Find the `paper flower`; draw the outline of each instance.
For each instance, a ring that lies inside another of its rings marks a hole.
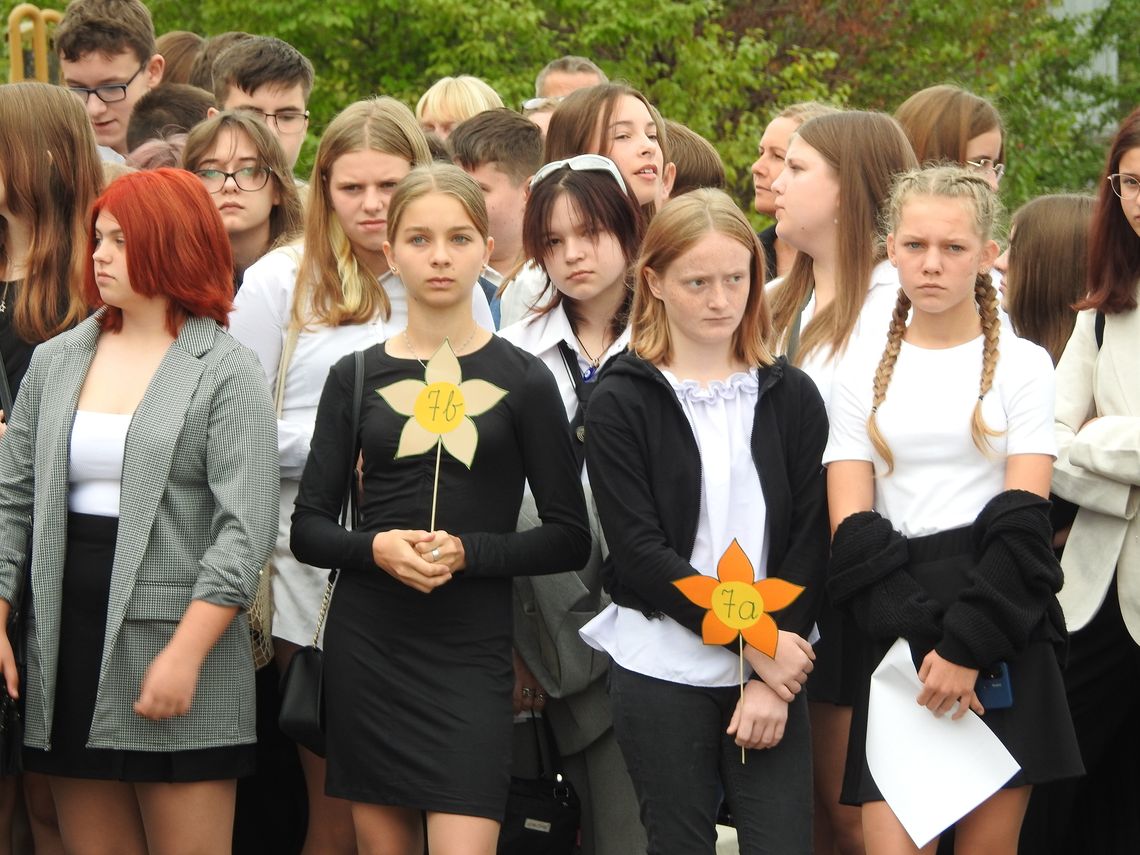
[[[399,381],[376,391],[397,413],[410,417],[403,427],[395,457],[400,458],[425,453],[440,443],[448,453],[470,468],[475,454],[478,438],[477,428],[471,417],[486,413],[508,393],[486,381],[477,379],[462,381],[461,367],[447,339],[425,365],[425,381],[409,379]]]
[[[756,581],[751,563],[735,538],[731,544],[719,560],[716,579],[699,573],[672,582],[692,603],[708,610],[702,624],[702,639],[708,645],[726,645],[741,636],[747,643],[771,657],[775,656],[779,629],[769,614],[789,606],[804,589],[800,586],[777,578],[768,578]]]

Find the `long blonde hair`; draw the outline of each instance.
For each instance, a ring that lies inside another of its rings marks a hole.
[[[832,302],[817,311],[801,333],[795,360],[799,364],[812,352],[825,346],[838,356],[846,347],[866,298],[872,270],[886,255],[876,235],[880,208],[887,199],[894,176],[918,166],[912,149],[900,125],[885,113],[846,111],[818,116],[805,122],[796,134],[816,151],[837,172],[839,187],[836,293]],[[771,293],[775,345],[785,349],[791,332],[815,287],[814,261],[807,253],[799,252],[788,275]]]
[[[357,257],[332,207],[329,183],[333,163],[343,155],[364,150],[376,151],[405,159],[412,168],[432,162],[425,137],[409,108],[389,96],[357,101],[347,107],[332,120],[321,138],[312,172],[304,228],[304,252],[298,271],[292,311],[293,323],[302,327],[315,323],[332,326],[366,323],[378,316],[388,319],[392,307],[385,290]]]
[[[971,209],[977,234],[983,243],[991,239],[1001,208],[999,201],[984,178],[955,166],[941,166],[911,171],[898,177],[883,215],[883,232],[894,233],[897,229],[905,206],[912,198],[922,196],[960,200]],[[982,415],[982,401],[991,389],[999,357],[1000,322],[998,312],[998,296],[988,271],[979,271],[975,280],[974,294],[983,335],[983,361],[979,385],[979,394],[973,410],[971,434],[975,446],[985,455],[993,451],[988,439],[1002,433],[987,426]],[[887,464],[886,475],[894,471],[893,456],[878,427],[877,412],[885,399],[906,329],[911,303],[904,290],[900,288],[889,328],[886,345],[874,375],[872,407],[867,422],[867,432],[874,448]]]
[[[733,356],[748,365],[771,365],[774,359],[767,345],[771,332],[771,319],[764,291],[765,271],[763,251],[751,226],[734,202],[722,191],[710,188],[696,189],[669,201],[655,218],[647,230],[636,269],[631,322],[630,350],[649,362],[666,363],[671,359],[673,350],[665,304],[653,294],[649,284],[649,271],[661,276],[676,259],[694,247],[701,238],[711,233],[721,234],[736,241],[750,251],[749,290],[743,317],[732,338]]]

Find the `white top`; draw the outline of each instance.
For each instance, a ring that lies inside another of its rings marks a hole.
[[[549,301],[550,293],[543,299],[543,292],[547,285],[546,273],[532,261],[528,261],[514,278],[510,280],[500,299],[500,328],[505,328],[518,322],[538,308],[542,308]]]
[[[119,517],[120,491],[126,438],[133,414],[116,414],[76,410],[71,436],[69,470],[69,491],[68,506],[70,512],[110,517]]]
[[[553,374],[557,383],[565,406],[568,419],[572,420],[577,413],[578,401],[574,381],[569,375],[558,345],[564,340],[578,356],[579,369],[584,379],[593,365],[581,354],[581,348],[561,303],[545,315],[532,314],[520,321],[500,330],[499,335],[516,346],[538,357]],[[631,335],[628,326],[600,357],[599,365],[605,365],[607,361],[627,347]]]
[[[300,479],[307,458],[319,399],[330,369],[341,357],[385,340],[407,326],[407,297],[402,281],[389,273],[379,280],[389,298],[392,312],[388,321],[378,317],[368,323],[335,327],[314,326],[301,332],[287,372],[283,412],[277,428],[283,478]],[[298,246],[278,248],[264,256],[247,270],[230,316],[230,332],[240,342],[254,351],[262,364],[271,390],[276,388],[278,367],[285,336],[290,321],[296,277],[301,255]],[[473,315],[480,325],[493,332],[494,327],[487,301],[477,282],[473,287]]]
[[[697,572],[716,578],[718,561],[735,538],[752,563],[756,579],[764,579],[768,548],[766,506],[751,449],[751,438],[759,385],[756,369],[704,387],[694,381],[680,381],[668,372],[663,372],[674,389],[695,436],[700,453],[702,477],[699,523],[690,563]],[[704,645],[701,637],[670,618],[648,619],[638,610],[611,604],[579,632],[593,648],[606,652],[624,668],[651,677],[694,686],[716,687],[739,684],[739,654],[721,646]],[[751,666],[744,662],[745,680],[751,675]]]
[[[987,502],[1004,489],[1005,458],[1019,454],[1057,455],[1053,429],[1054,381],[1051,359],[1043,348],[1016,336],[1003,324],[993,387],[983,400],[982,413],[986,425],[1003,433],[989,439],[993,452],[985,456],[972,442],[971,427],[982,364],[983,336],[951,348],[927,349],[903,342],[885,398],[877,413],[878,428],[894,456],[895,470],[887,477],[884,461],[874,451],[866,429],[873,396],[872,377],[878,361],[854,360],[842,366],[836,377],[830,416],[830,437],[823,459],[825,464],[838,460],[872,460],[876,474],[874,508],[906,536],[920,536],[971,524]]]

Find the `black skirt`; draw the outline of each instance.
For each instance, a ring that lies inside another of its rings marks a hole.
[[[1014,704],[1006,709],[987,710],[982,718],[1022,768],[1003,787],[1013,788],[1083,775],[1084,771],[1055,650],[1056,640],[1044,618],[1037,634],[1022,653],[1008,662]],[[969,573],[974,565],[971,529],[966,527],[907,540],[910,562],[907,570],[944,609],[953,603],[968,581]],[[866,763],[865,749],[870,676],[896,639],[870,639],[858,697],[854,706],[841,803],[856,805],[883,799]]]
[[[137,782],[186,782],[230,779],[253,774],[255,745],[243,745],[181,751],[143,751],[88,748],[86,744],[91,730],[102,659],[118,522],[118,518],[69,513],[66,558],[62,582],[59,651],[50,751],[27,747],[22,754],[26,771],[75,778]]]

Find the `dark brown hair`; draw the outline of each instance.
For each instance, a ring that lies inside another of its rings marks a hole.
[[[670,141],[671,158],[676,167],[676,175],[670,197],[675,197],[704,186],[725,190],[726,182],[725,168],[719,154],[710,141],[678,122],[666,118],[665,122]]]
[[[448,138],[447,143],[456,164],[467,170],[474,170],[486,164],[492,164],[509,177],[516,187],[536,172],[542,164],[543,140],[541,130],[533,122],[505,107],[482,112],[458,124]]]
[[[1111,188],[1107,177],[1118,172],[1122,158],[1129,151],[1140,147],[1140,106],[1123,120],[1112,142],[1101,179],[1090,232],[1089,249],[1088,295],[1077,305],[1077,309],[1094,309],[1110,314],[1137,309],[1136,287],[1140,271],[1140,238],[1124,214],[1120,201]]]
[[[55,44],[58,54],[66,61],[76,61],[85,55],[95,52],[110,57],[129,49],[145,65],[157,51],[154,26],[149,9],[139,0],[73,0],[68,5],[55,33]]]
[[[223,49],[217,56],[212,65],[212,88],[217,104],[221,108],[230,89],[234,87],[250,95],[263,86],[287,88],[300,84],[306,104],[313,86],[314,72],[312,63],[293,46],[277,38],[262,36],[255,36],[237,42]]]
[[[206,119],[210,108],[214,106],[214,97],[208,91],[189,85],[164,82],[140,96],[131,112],[127,132],[127,150],[132,151],[147,140],[165,137],[175,133],[187,133],[196,125]]]

